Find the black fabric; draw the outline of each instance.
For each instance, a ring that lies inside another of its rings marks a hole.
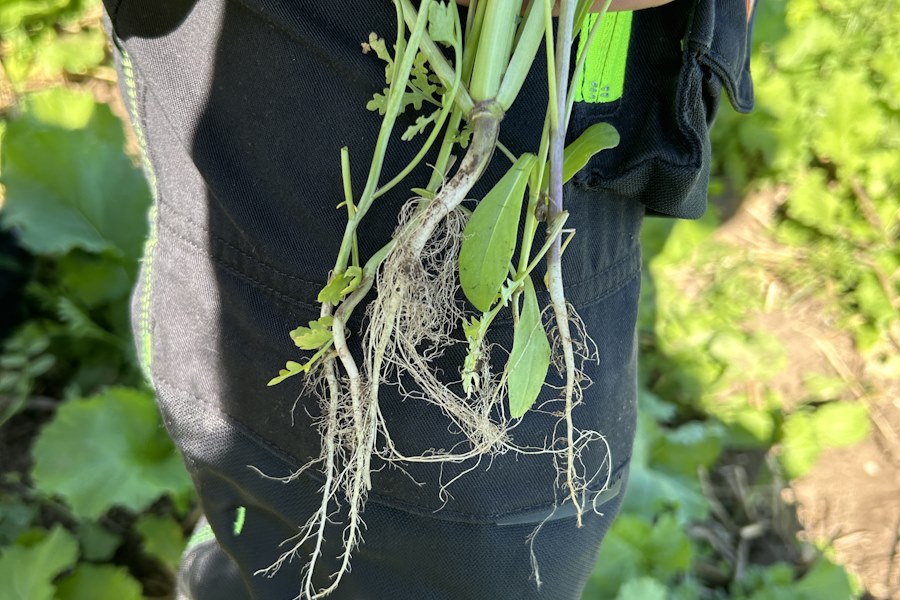
[[[252,575],[277,557],[279,543],[310,515],[319,484],[314,472],[289,485],[263,480],[248,465],[278,476],[319,455],[319,436],[310,423],[319,410],[293,380],[269,389],[264,383],[298,353],[286,332],[318,316],[315,300],[336,255],[346,219],[339,165],[339,148],[349,146],[355,189],[361,191],[380,122],[362,107],[383,85],[383,63],[359,50],[371,30],[392,39],[395,15],[390,1],[293,3],[286,0],[171,0],[164,3],[106,0],[113,39],[133,65],[135,120],[143,133],[156,184],[155,239],[147,248],[132,306],[137,339],[150,335],[152,379],[167,428],[183,454],[217,541],[184,562],[183,573],[189,596],[198,599],[290,598],[297,593],[297,563],[272,580]],[[707,128],[713,118],[723,77],[735,77],[728,87],[747,92],[736,61],[709,63],[733,49],[718,37],[747,34],[717,20],[734,11],[678,0],[668,7],[636,14],[623,98],[613,105],[575,105],[571,137],[599,119],[612,121],[623,137],[619,149],[598,155],[565,189],[565,205],[578,232],[563,255],[566,292],[598,346],[600,360],[585,369],[593,382],[575,416],[577,426],[603,432],[610,446],[611,464],[602,445],[595,445],[583,456],[587,473],[597,473],[594,488],[626,477],[636,421],[635,323],[640,282],[639,229],[646,207],[677,216],[699,216],[704,207],[709,147]],[[483,464],[383,468],[372,474],[364,540],[335,598],[578,598],[621,497],[616,496],[579,531],[568,517],[549,522],[535,542],[544,583],[540,593],[531,581],[525,538],[558,501],[554,467],[547,457],[505,454]],[[393,436],[407,454],[457,442],[439,410],[401,398],[388,386],[379,399]],[[534,72],[502,125],[501,140],[514,151],[535,150],[546,94],[543,76]],[[378,200],[360,233],[360,255],[369,256],[389,238],[408,193],[400,188]],[[519,445],[542,445],[556,418],[535,412],[514,431]],[[418,147],[396,142],[384,168],[386,178],[405,166]],[[509,318],[496,320],[489,340],[508,350],[513,342]],[[440,364],[452,377],[462,363],[462,347],[444,355]],[[231,532],[236,507],[246,506],[247,522],[240,537]],[[504,157],[497,155],[480,192],[502,173]],[[335,555],[341,526],[331,530],[326,557]],[[428,180],[428,166],[419,167],[409,180],[412,186]],[[440,484],[471,468],[442,498]],[[539,271],[535,279],[541,302],[547,302]],[[359,356],[358,339],[351,338],[351,350]],[[361,313],[349,325],[359,332]],[[554,397],[548,386],[539,402]]]

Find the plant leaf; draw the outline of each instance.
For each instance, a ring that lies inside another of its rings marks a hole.
[[[5,226],[16,228],[22,245],[35,254],[64,254],[75,247],[94,252],[109,251],[134,264],[140,257],[147,228],[147,212],[150,202],[150,194],[141,172],[133,166],[123,151],[124,137],[121,123],[105,105],[97,105],[86,129],[70,130],[46,124],[27,116],[9,123],[4,139],[2,183],[6,186],[6,197],[3,209]]]
[[[483,312],[488,312],[508,274],[508,266],[515,249],[521,205],[529,175],[536,159],[533,154],[522,155],[500,180],[479,203],[467,222],[459,258],[460,283],[466,296],[474,306]]]
[[[587,128],[579,137],[564,149],[563,168],[563,183],[567,182],[588,163],[591,157],[603,150],[614,148],[619,144],[620,138],[618,133],[614,127],[607,123],[597,123]],[[549,171],[550,167],[548,162],[542,182],[542,186],[545,190],[549,188]]]
[[[550,363],[550,346],[542,323],[540,310],[531,278],[527,276],[524,281],[523,306],[514,334],[513,346],[507,366],[508,376],[508,387],[511,417],[516,418],[523,416],[537,398],[542,388]]]
[[[179,455],[162,430],[162,424],[152,396],[146,392],[125,388],[110,388],[99,395],[83,400],[72,400],[61,405],[54,420],[42,429],[33,449],[34,461],[33,477],[37,488],[43,492],[63,497],[76,516],[95,519],[114,506],[140,511],[165,494],[179,495],[189,493],[192,487]]]
[[[78,554],[78,545],[73,536],[57,524],[41,541],[29,546],[17,545],[0,550],[0,591],[4,600],[50,600],[54,595],[54,587],[51,582],[59,573],[70,567],[76,562]]]
[[[135,523],[135,528],[141,535],[145,552],[157,558],[174,570],[176,570],[186,543],[183,532],[180,525],[171,517],[163,517],[152,515],[144,515]]]
[[[83,563],[77,566],[73,573],[59,582],[57,600],[141,600],[143,597],[140,583],[131,576],[125,568],[108,565],[98,565]]]

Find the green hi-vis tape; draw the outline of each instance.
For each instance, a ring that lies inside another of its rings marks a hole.
[[[607,103],[620,99],[623,94],[626,64],[632,24],[632,11],[606,13],[587,53],[581,77],[581,83],[576,92],[576,101],[591,103]],[[582,24],[579,46],[579,53],[583,52],[586,40],[598,17],[596,14],[589,14]]]

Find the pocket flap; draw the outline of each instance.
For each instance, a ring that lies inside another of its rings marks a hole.
[[[700,0],[695,5],[690,27],[686,40],[689,49],[697,53],[698,59],[720,78],[727,92],[733,107],[740,112],[748,112],[753,108],[754,98],[750,67],[752,17],[755,6],[754,0]]]

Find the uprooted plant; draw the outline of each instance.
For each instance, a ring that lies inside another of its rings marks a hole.
[[[464,28],[455,3],[421,0],[417,10],[409,0],[394,0],[398,25],[393,55],[374,33],[362,47],[385,61],[388,87],[368,104],[383,116],[365,187],[357,197],[351,188],[349,155],[345,147],[341,160],[348,221],[332,273],[318,297],[321,317],[290,332],[297,347],[314,353],[302,363],[289,361],[270,385],[302,372],[307,392],[320,399],[321,457],[283,479],[290,482],[305,469],[318,465],[324,476],[320,508],[299,531],[277,562],[262,572],[271,575],[310,544],[300,596],[317,599],[333,591],[349,568],[352,550],[360,540],[361,511],[371,486],[370,475],[373,456],[398,466],[405,462],[459,462],[509,451],[551,453],[559,471],[558,483],[575,507],[579,527],[585,507],[585,489],[597,476],[584,473],[578,456],[589,442],[605,443],[599,433],[576,429],[571,415],[587,382],[582,362],[595,357],[592,342],[571,304],[566,302],[561,267],[562,253],[575,230],[564,228],[568,214],[562,207],[563,184],[597,152],[618,144],[618,133],[608,124],[594,124],[566,148],[563,143],[578,81],[569,81],[574,23],[584,22],[594,0],[562,0],[554,33],[551,0],[530,2],[521,20],[522,0],[472,0]],[[378,403],[382,383],[400,385],[402,395],[438,406],[462,435],[462,444],[413,456],[403,455],[394,443]],[[501,120],[518,94],[543,41],[546,49],[549,98],[537,151],[514,157],[498,140]],[[373,203],[407,177],[441,138],[431,179],[402,210],[392,240],[362,263],[355,237]],[[523,448],[512,442],[511,431],[539,397],[552,363],[565,382],[559,391],[559,431],[547,432],[551,442],[544,448]],[[382,167],[399,114],[424,104],[438,107],[406,130],[402,139],[425,138],[413,162],[383,184]],[[317,589],[312,579],[335,506],[344,503],[347,511],[340,565],[327,588]],[[491,373],[487,336],[492,322],[506,308],[513,314],[514,343],[502,373]],[[461,206],[499,148],[513,164],[471,212]],[[365,310],[365,330],[359,333],[364,356],[358,363],[347,344],[349,318],[374,285],[377,297]],[[467,355],[456,382],[449,381],[432,363],[449,345],[466,343]],[[549,292],[552,317],[546,326],[531,273],[542,260],[546,261],[545,285]],[[455,299],[459,286],[478,314],[472,314]],[[579,61],[600,25],[599,17],[579,52]],[[517,241],[522,204],[527,199],[523,238]],[[537,249],[534,238],[543,222],[545,239]],[[454,149],[466,150],[454,172]],[[414,391],[401,387],[401,376],[415,383]],[[463,343],[452,334],[462,327]],[[440,44],[454,57],[448,61]]]

